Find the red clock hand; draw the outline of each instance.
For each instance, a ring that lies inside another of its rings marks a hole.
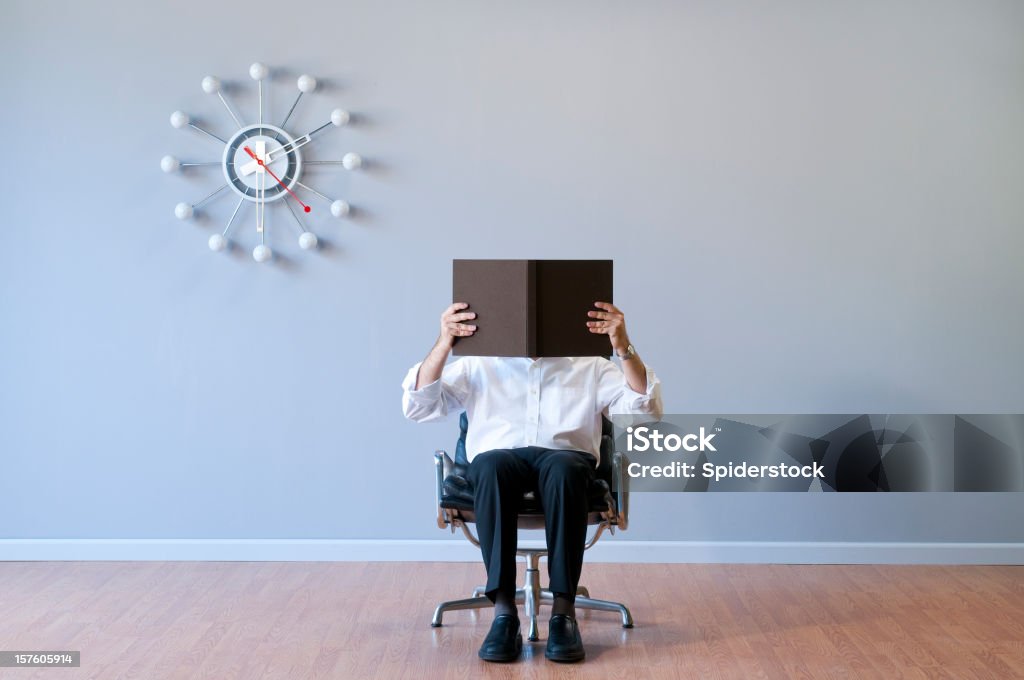
[[[249,155],[267,172],[301,205],[306,213],[311,212],[311,207],[303,203],[294,193],[289,187],[285,185],[277,175],[268,167],[266,165],[264,161],[256,156],[254,152],[247,146],[243,150]]]

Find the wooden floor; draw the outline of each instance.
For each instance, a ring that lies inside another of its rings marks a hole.
[[[436,602],[466,596],[482,579],[482,566],[468,563],[384,563],[0,562],[0,650],[81,650],[81,669],[0,669],[0,678],[254,679],[259,678],[546,678],[886,678],[1024,678],[1024,567],[720,565],[585,565],[582,582],[594,597],[621,600],[631,607],[637,627],[625,631],[615,614],[593,612],[580,617],[588,661],[578,666],[558,666],[543,659],[546,619],[542,619],[542,640],[525,646],[523,659],[510,666],[479,661],[476,652],[490,622],[491,613],[452,612],[438,630],[428,626]]]

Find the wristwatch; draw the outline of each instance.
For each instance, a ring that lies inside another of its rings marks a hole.
[[[630,343],[622,354],[616,351],[616,355],[622,360],[627,360],[632,358],[636,356],[636,351],[633,345]]]

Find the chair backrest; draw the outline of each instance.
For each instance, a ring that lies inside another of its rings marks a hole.
[[[612,461],[614,454],[614,438],[612,422],[606,417],[602,416],[602,432],[600,448],[600,458],[596,472],[596,478],[604,480],[610,489],[614,488],[612,477]],[[468,467],[469,463],[466,455],[465,441],[468,428],[468,417],[464,410],[459,417],[460,433],[455,448],[455,456],[454,461],[457,466],[464,466]],[[613,497],[617,498],[617,494],[613,492]]]

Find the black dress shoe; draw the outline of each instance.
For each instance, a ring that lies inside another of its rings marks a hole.
[[[545,653],[545,657],[550,660],[560,662],[577,662],[583,660],[585,656],[585,652],[576,619],[565,614],[558,614],[551,617],[549,625],[549,633]]]
[[[522,649],[522,639],[519,620],[517,616],[509,615],[500,615],[495,617],[490,629],[478,653],[479,658],[493,662],[508,662],[516,660],[520,656]]]

